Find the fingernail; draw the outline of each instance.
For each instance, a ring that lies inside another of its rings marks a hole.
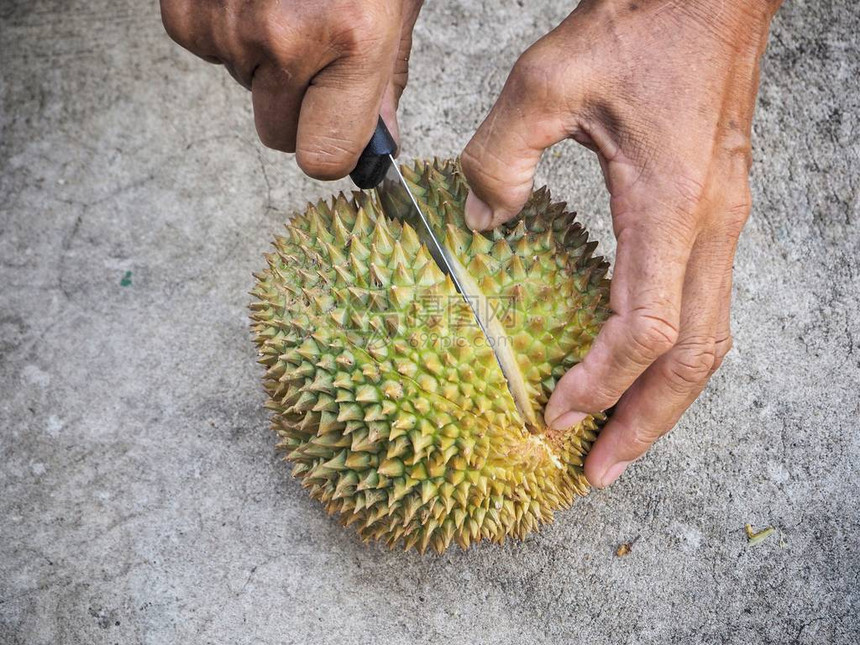
[[[491,226],[493,213],[491,208],[470,191],[467,197],[465,205],[465,219],[468,227],[473,230],[485,230]]]
[[[614,464],[608,468],[602,477],[599,483],[596,484],[598,488],[603,488],[607,487],[617,480],[626,469],[630,465],[631,461],[623,461]]]
[[[588,416],[587,413],[576,411],[570,411],[558,417],[549,424],[552,429],[560,431],[571,429]]]

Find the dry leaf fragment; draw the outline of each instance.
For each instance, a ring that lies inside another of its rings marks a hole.
[[[748,545],[753,546],[763,541],[776,530],[772,527],[768,527],[758,532],[754,531],[751,524],[746,524],[745,529],[748,540]]]

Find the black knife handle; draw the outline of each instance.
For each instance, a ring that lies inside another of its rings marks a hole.
[[[376,187],[383,179],[390,165],[389,155],[394,155],[397,147],[394,140],[381,117],[380,117],[372,137],[360,156],[356,166],[349,176],[359,189],[371,189]]]

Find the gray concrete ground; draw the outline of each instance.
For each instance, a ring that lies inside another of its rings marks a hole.
[[[860,306],[858,135],[860,18],[851,1],[789,1],[778,17],[764,67],[755,133],[754,212],[737,254],[734,313],[735,351],[675,432],[609,490],[593,494],[526,541],[425,557],[363,545],[309,500],[274,453],[245,314],[252,272],[288,213],[333,188],[301,177],[290,158],[263,149],[254,136],[248,96],[222,69],[202,63],[167,41],[153,1],[5,0],[0,5],[0,196],[0,642],[5,643],[605,643],[857,643],[858,633]],[[403,100],[406,149],[413,155],[455,155],[485,113],[518,52],[563,17],[566,2],[429,2],[418,25],[411,86]],[[609,255],[613,249],[605,198],[595,161],[571,143],[546,158],[540,177],[576,206]],[[754,548],[746,545],[744,523],[776,527],[776,534]],[[632,554],[617,559],[615,547],[635,538]]]

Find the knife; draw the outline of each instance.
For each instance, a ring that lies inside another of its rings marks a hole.
[[[490,347],[506,381],[509,390],[517,408],[524,419],[532,419],[533,415],[528,408],[521,406],[520,398],[512,387],[512,373],[499,356],[498,349],[479,311],[480,295],[470,293],[463,285],[446,248],[441,244],[402,175],[394,158],[397,146],[380,116],[373,136],[361,155],[355,168],[350,174],[351,179],[361,189],[376,189],[386,215],[408,223],[413,229],[441,270],[449,276],[455,288],[472,311],[487,343]]]
[[[433,231],[426,216],[421,210],[414,196],[406,183],[394,158],[397,148],[396,143],[380,116],[372,138],[362,153],[354,170],[350,173],[350,177],[360,189],[376,189],[385,213],[390,217],[396,218],[409,224],[416,232],[420,241],[424,244],[441,270],[450,277],[456,289],[474,310],[474,305],[468,297],[450,261],[444,248]]]

